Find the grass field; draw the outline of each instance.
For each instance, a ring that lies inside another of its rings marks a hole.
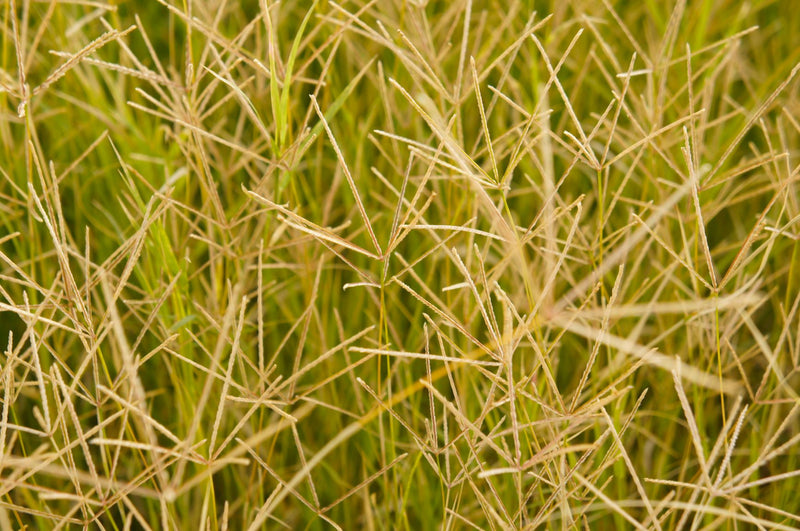
[[[0,14],[0,530],[101,529],[255,530],[260,529],[800,529],[800,87],[800,11],[793,0],[673,0],[453,1],[3,0]]]

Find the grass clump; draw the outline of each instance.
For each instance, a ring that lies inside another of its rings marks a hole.
[[[528,529],[791,529],[800,527],[798,397],[800,275],[798,70],[800,17],[791,1],[599,2],[372,1],[368,2],[55,1],[9,0],[0,7],[0,337],[0,529]]]

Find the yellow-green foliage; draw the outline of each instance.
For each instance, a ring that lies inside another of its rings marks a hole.
[[[0,14],[0,529],[555,529],[787,529],[800,527],[799,399],[800,200],[798,196],[800,11],[793,0],[648,0],[458,1],[3,0]]]

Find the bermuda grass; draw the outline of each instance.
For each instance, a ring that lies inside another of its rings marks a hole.
[[[800,81],[800,9],[792,0],[331,1],[135,0],[3,0],[0,14],[0,529],[209,530],[304,529],[800,529]]]

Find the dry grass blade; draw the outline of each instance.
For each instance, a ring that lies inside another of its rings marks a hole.
[[[341,246],[371,258],[378,260],[379,256],[339,236],[328,229],[316,225],[284,207],[275,203],[264,197],[250,190],[244,190],[250,197],[267,206],[280,212],[286,217],[285,222],[291,226],[324,241]]]
[[[318,105],[316,98],[312,94],[311,101],[314,109],[322,123],[330,141],[336,153],[338,159],[354,198],[359,212],[373,244],[379,256],[383,253],[373,230],[371,222],[366,212],[356,185],[334,136],[323,114]]]
[[[134,24],[122,31],[111,30],[105,33],[84,47],[76,53],[71,55],[65,62],[56,69],[40,84],[33,88],[31,94],[37,96],[46,90],[89,55],[110,42],[120,39],[137,28]]]

